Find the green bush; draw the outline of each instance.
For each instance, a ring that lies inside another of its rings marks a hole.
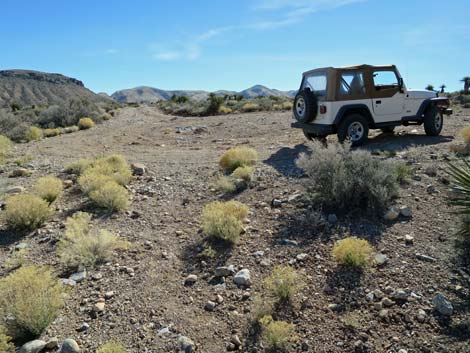
[[[396,165],[391,161],[374,158],[369,152],[361,150],[351,151],[349,144],[329,143],[326,148],[320,141],[312,141],[310,154],[302,154],[297,161],[297,165],[304,170],[308,177],[306,184],[310,200],[328,211],[341,212],[361,211],[373,214],[380,214],[388,207],[393,197],[397,195],[398,189],[398,183],[396,173]]]
[[[253,148],[245,147],[236,147],[228,150],[224,153],[220,159],[219,163],[222,168],[223,169],[228,172],[232,172],[239,167],[251,166],[255,164],[258,158],[258,154]]]
[[[122,186],[111,180],[105,183],[94,190],[90,192],[89,196],[92,201],[99,207],[107,210],[111,212],[119,212],[125,210],[129,205],[129,195],[127,190]]]
[[[39,179],[36,184],[34,188],[36,194],[50,204],[56,200],[59,197],[63,190],[63,184],[61,180],[55,177],[51,176],[47,176]]]
[[[15,229],[28,229],[32,230],[37,228],[43,224],[51,215],[51,210],[46,201],[35,195],[23,194],[11,196],[6,200],[5,213],[5,220],[8,226]]]
[[[220,191],[229,194],[234,193],[237,191],[237,187],[235,183],[231,178],[224,176],[219,176],[215,184],[216,188]]]
[[[304,282],[299,273],[290,266],[279,266],[275,267],[272,273],[265,281],[265,285],[268,291],[277,298],[281,301],[291,301],[296,294],[304,287]]]
[[[44,135],[42,130],[39,128],[35,126],[30,126],[25,135],[25,139],[30,142],[31,141],[38,141],[42,139]]]
[[[88,170],[78,178],[78,183],[82,191],[87,195],[103,186],[105,184],[109,182],[113,182],[114,181],[112,177],[107,175],[100,174],[92,170]]]
[[[248,207],[242,204],[233,201],[225,202],[220,202],[216,201],[205,206],[202,215],[202,227],[205,235],[211,237],[217,238],[231,243],[235,243],[238,241],[239,237],[243,230],[243,219],[248,215]]]
[[[338,263],[349,266],[354,267],[365,267],[369,262],[371,258],[373,251],[372,247],[368,241],[363,239],[359,239],[355,237],[349,237],[342,240],[336,242],[333,248],[332,252],[335,259]]]
[[[49,324],[53,322],[64,304],[64,292],[57,279],[47,269],[35,266],[26,266],[19,269],[0,280],[0,314],[7,329],[9,335],[16,339],[31,336],[38,337]]]

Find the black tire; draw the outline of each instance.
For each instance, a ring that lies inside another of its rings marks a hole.
[[[424,115],[424,128],[426,135],[431,136],[438,136],[442,130],[443,124],[443,116],[441,112],[434,106],[430,106],[426,111]]]
[[[385,127],[381,129],[382,132],[386,134],[393,134],[394,132],[395,127],[393,126],[389,127]]]
[[[303,133],[306,138],[311,141],[314,140],[325,141],[327,137],[327,135],[319,135],[308,132],[305,130],[303,130]]]
[[[363,144],[367,141],[368,137],[369,127],[368,120],[363,115],[354,113],[345,117],[340,124],[337,131],[338,139],[341,143],[348,139],[350,140],[353,147],[359,146]]]
[[[307,123],[312,121],[316,118],[318,111],[318,100],[315,94],[311,91],[307,89],[299,91],[295,97],[294,102],[293,109],[293,113],[296,120],[302,123]]]

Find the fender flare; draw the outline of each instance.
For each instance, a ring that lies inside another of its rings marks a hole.
[[[369,122],[372,126],[374,123],[373,117],[368,106],[364,104],[349,104],[341,107],[337,113],[335,119],[333,123],[333,125],[338,126],[346,115],[351,111],[361,111],[366,112],[366,116],[365,116],[369,121]]]

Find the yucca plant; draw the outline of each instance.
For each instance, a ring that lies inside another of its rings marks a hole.
[[[450,199],[450,204],[456,207],[456,212],[461,215],[462,218],[460,224],[457,234],[463,236],[470,236],[470,162],[466,160],[463,160],[464,166],[457,166],[450,163],[448,164],[449,168],[447,171],[453,179],[453,188],[456,194]]]

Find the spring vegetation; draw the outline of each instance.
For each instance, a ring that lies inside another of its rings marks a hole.
[[[334,245],[332,252],[333,256],[338,263],[342,265],[359,268],[367,266],[370,263],[373,252],[373,248],[372,247],[367,240],[355,238],[356,237],[350,237],[337,241]]]
[[[221,156],[219,163],[221,170],[221,175],[219,175],[215,183],[215,187],[220,191],[227,194],[232,194],[246,189],[252,180],[254,168],[258,158],[258,154],[253,148],[247,147],[236,147],[228,150]]]
[[[248,213],[248,208],[247,206],[234,201],[222,202],[217,201],[208,204],[204,207],[202,215],[202,225],[203,231],[206,236],[225,241],[234,244],[238,242],[240,235],[243,231],[243,221],[246,217]]]
[[[11,196],[6,199],[4,219],[8,226],[11,228],[19,230],[34,230],[40,226],[49,219],[52,214],[52,211],[47,202],[38,196],[30,194],[22,194]]]

